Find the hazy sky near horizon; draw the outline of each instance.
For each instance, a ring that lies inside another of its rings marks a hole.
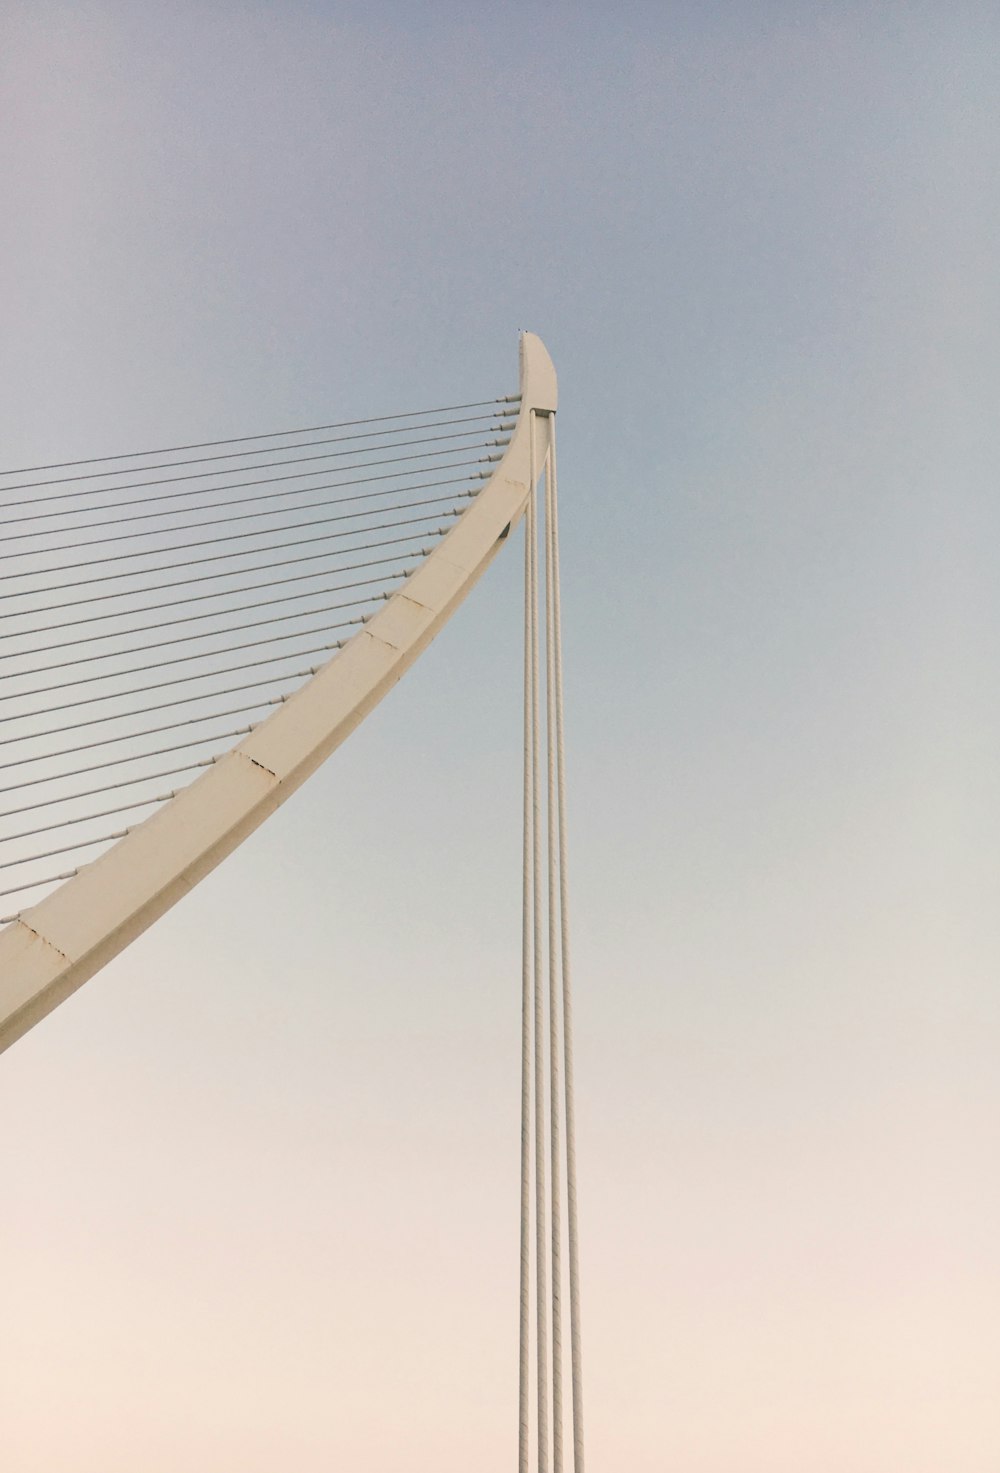
[[[499,395],[516,387],[516,331],[538,331],[557,364],[576,977],[588,1451],[593,1473],[995,1473],[1000,1461],[1000,991],[1000,589],[1000,420],[1000,15],[988,4],[394,4],[170,5],[9,0],[0,21],[2,463],[18,465]],[[6,1473],[501,1472],[516,1458],[520,734],[520,558],[504,555],[413,672],[296,798],[157,926],[0,1060],[0,1458]]]

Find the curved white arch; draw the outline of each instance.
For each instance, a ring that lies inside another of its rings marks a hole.
[[[554,413],[557,403],[556,375],[550,358],[539,337],[525,332],[520,341],[521,410],[510,443],[495,470],[469,508],[401,588],[336,656],[237,746],[168,803],[38,904],[22,913],[0,936],[0,1052],[56,1007],[167,910],[234,849],[318,767],[396,683],[460,604],[522,515],[531,486],[533,416]]]

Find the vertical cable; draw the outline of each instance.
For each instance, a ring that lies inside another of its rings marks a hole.
[[[541,856],[539,772],[540,764],[537,513],[535,443],[535,419],[532,415],[531,428],[532,439],[531,480],[527,526],[531,574],[529,606],[530,631],[532,728],[531,735],[532,805],[532,864],[534,1051],[536,1294],[538,1473],[548,1473],[548,1385],[546,1250],[546,1209],[544,1101],[544,1036],[540,874]]]
[[[547,455],[545,463],[546,506],[545,553],[546,719],[547,795],[546,827],[548,892],[547,897],[550,1122],[552,1379],[553,1473],[563,1473],[562,1369],[562,1334],[561,1205],[559,1017],[557,905],[558,860],[555,743],[555,690],[553,602],[554,580],[550,511],[551,457]],[[551,416],[546,425],[551,428]]]
[[[524,576],[523,842],[521,1037],[521,1134],[519,1338],[519,1397],[518,1473],[528,1473],[530,1444],[529,1405],[530,1223],[531,1088],[532,914],[533,883],[531,870],[533,798],[531,757],[533,723],[531,673],[531,540],[526,521]]]
[[[581,1328],[579,1277],[578,1202],[576,1167],[573,1052],[572,1001],[569,934],[563,692],[555,424],[553,416],[549,454],[550,468],[547,484],[547,537],[550,541],[553,573],[552,632],[554,652],[559,861],[559,896],[562,980],[567,1187],[574,1454],[574,1473],[585,1473],[584,1445]]]

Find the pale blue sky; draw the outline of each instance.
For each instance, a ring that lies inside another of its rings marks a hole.
[[[12,4],[0,21],[3,463],[22,464],[499,394],[515,387],[517,329],[540,332],[557,363],[578,1009],[586,1369],[591,1467],[643,1473],[994,1473],[1000,1452],[995,1370],[1000,1353],[998,632],[999,20],[990,5],[340,5]],[[9,1473],[509,1469],[515,1449],[520,559],[506,556],[401,687],[295,800],[172,914],[0,1061],[0,1232],[6,1281],[0,1400]]]

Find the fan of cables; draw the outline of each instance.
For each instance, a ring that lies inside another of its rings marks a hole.
[[[511,437],[518,395],[487,401],[0,473],[0,608],[4,630],[0,653],[0,924],[10,920],[168,801],[315,673],[404,582],[475,497]]]

